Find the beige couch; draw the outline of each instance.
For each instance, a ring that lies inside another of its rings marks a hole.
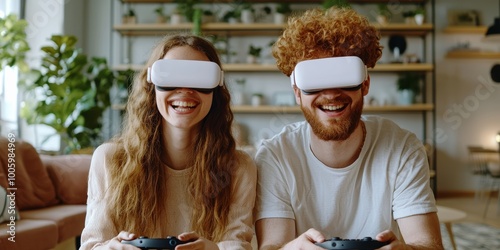
[[[0,199],[7,199],[7,204],[13,204],[10,198],[14,198],[17,211],[11,211],[10,215],[16,215],[21,217],[17,220],[5,219],[0,223],[0,249],[19,250],[43,250],[56,248],[60,243],[75,239],[75,249],[79,243],[79,236],[83,230],[86,210],[87,178],[91,159],[91,155],[63,155],[55,156],[39,155],[33,146],[15,137],[15,144],[9,144],[8,138],[0,137],[0,184],[8,193],[15,192],[15,194],[6,198],[1,196]],[[13,181],[14,186],[10,186],[9,181]],[[16,241],[13,243],[9,238]]]

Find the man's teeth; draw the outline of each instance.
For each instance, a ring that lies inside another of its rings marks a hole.
[[[172,101],[172,106],[179,107],[185,107],[190,108],[196,106],[196,103],[192,102],[182,101],[174,101],[173,103]]]
[[[343,105],[322,105],[321,108],[325,110],[328,110],[333,111],[338,110],[344,107]]]

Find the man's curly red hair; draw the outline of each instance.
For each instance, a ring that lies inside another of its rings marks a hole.
[[[307,10],[302,16],[293,16],[289,18],[287,27],[273,46],[273,56],[276,58],[278,67],[285,75],[290,76],[296,64],[301,61],[311,59],[328,57],[347,56],[358,56],[368,68],[373,68],[375,64],[382,54],[382,46],[379,45],[380,35],[378,31],[366,18],[350,8],[339,8],[333,7],[326,10],[318,9],[313,9]]]

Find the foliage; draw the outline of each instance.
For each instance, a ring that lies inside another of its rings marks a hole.
[[[239,18],[241,14],[238,10],[234,9],[233,10],[229,10],[223,15],[222,20],[225,22],[230,22],[228,21],[232,18]]]
[[[133,9],[129,9],[125,15],[124,13],[124,16],[133,17],[137,16],[136,15],[134,10]]]
[[[402,16],[405,18],[414,17],[415,15],[416,14],[414,10],[410,10],[402,12]]]
[[[186,18],[188,22],[192,22],[194,17],[195,11],[195,5],[201,3],[201,0],[174,0],[175,3],[177,3],[177,10],[179,10],[181,14],[183,14]]]
[[[377,6],[378,14],[382,16],[389,17],[393,14],[392,13],[388,7],[388,4],[384,3],[381,3],[377,4]]]
[[[325,10],[330,8],[331,7],[335,6],[345,8],[351,7],[350,2],[349,4],[348,0],[324,0],[322,4],[322,5]]]
[[[409,90],[413,91],[415,95],[421,94],[420,93],[420,81],[422,77],[420,73],[414,72],[407,72],[400,74],[400,75],[397,81],[397,89],[400,90]]]
[[[420,6],[415,10],[414,14],[415,12],[415,15],[420,14],[424,15],[425,13],[425,8],[421,6]]]
[[[287,14],[292,12],[292,10],[289,3],[285,2],[283,2],[279,3],[276,7],[276,12],[279,13],[283,14]]]
[[[261,53],[262,49],[261,47],[257,47],[257,46],[250,45],[249,48],[248,54],[256,57],[259,57]]]
[[[113,71],[108,68],[106,59],[93,57],[89,63],[86,55],[82,53],[80,49],[74,48],[78,38],[71,36],[63,36],[55,35],[51,37],[52,46],[46,46],[41,49],[45,53],[40,70],[31,70],[36,79],[25,86],[26,90],[36,91],[38,98],[32,103],[28,103],[21,111],[21,116],[27,119],[28,124],[44,124],[53,128],[61,138],[67,147],[63,149],[65,153],[84,148],[96,146],[101,143],[102,118],[104,110],[111,106],[110,93],[115,77]]]
[[[166,15],[164,13],[164,8],[163,6],[159,6],[159,7],[154,10],[154,11],[157,15],[157,16],[161,17],[165,17]]]
[[[0,18],[0,71],[2,71],[4,67],[8,66],[11,67],[16,66],[23,72],[29,71],[29,68],[25,61],[25,56],[26,52],[30,50],[30,48],[26,40],[26,36],[25,29],[28,24],[26,20],[18,19],[17,15],[13,14],[10,14],[4,18]]]

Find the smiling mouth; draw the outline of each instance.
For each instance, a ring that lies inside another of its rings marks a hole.
[[[339,112],[343,110],[347,107],[347,104],[343,104],[341,105],[321,105],[317,106],[323,111],[328,112]]]
[[[172,108],[177,111],[183,112],[184,111],[188,111],[193,109],[196,108],[197,104],[198,103],[193,102],[181,101],[173,101],[171,104]]]

